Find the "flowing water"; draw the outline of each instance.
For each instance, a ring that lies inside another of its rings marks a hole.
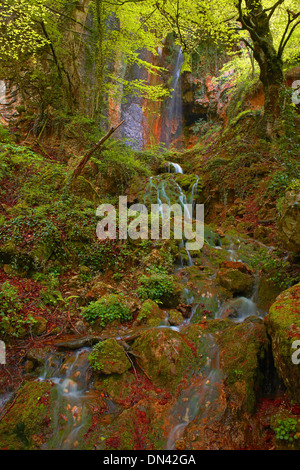
[[[183,48],[179,48],[173,72],[171,88],[173,89],[172,95],[167,102],[166,115],[164,122],[162,126],[161,138],[161,142],[164,142],[167,148],[171,145],[172,141],[180,136],[182,131],[182,103],[181,80],[181,71],[184,60],[182,49]]]
[[[48,380],[56,385],[57,393],[57,398],[54,413],[52,418],[57,431],[53,440],[47,444],[47,449],[62,450],[67,450],[76,448],[78,434],[86,422],[87,414],[85,409],[87,400],[91,398],[91,391],[89,391],[88,374],[88,369],[89,365],[88,358],[91,348],[82,348],[66,358],[60,366],[54,370],[46,363],[43,371],[38,380]]]
[[[93,399],[93,392],[89,379],[89,363],[88,358],[91,348],[83,348],[62,358],[59,364],[53,365],[50,361],[46,361],[44,369],[37,380],[43,381],[47,380],[55,384],[57,392],[57,398],[52,419],[57,430],[55,437],[44,447],[48,449],[76,449],[80,432],[87,422],[87,402]],[[220,394],[220,386],[223,376],[219,363],[219,349],[212,335],[204,333],[203,340],[206,345],[207,356],[204,367],[195,372],[188,386],[183,389],[170,417],[170,430],[167,440],[166,449],[174,449],[177,441],[184,437],[187,426],[196,419],[201,420],[208,416],[217,402]],[[209,291],[196,294],[186,286],[183,292],[183,302],[191,307],[189,318],[184,319],[181,325],[177,326],[162,325],[157,328],[169,328],[179,332],[193,321],[194,316],[201,302],[210,303],[216,305],[214,318],[220,319],[228,317],[237,322],[241,322],[250,316],[263,316],[255,304],[257,283],[254,291],[249,298],[243,296],[231,299],[223,304]],[[195,201],[199,179],[197,178],[189,194],[185,193],[178,183],[172,178],[165,180],[161,177],[151,177],[145,191],[146,195],[161,207],[163,203],[168,204],[174,203],[174,198],[183,207],[188,203],[194,205]],[[207,234],[206,243],[213,249],[226,251],[227,258],[233,261],[239,261],[239,240],[234,244],[224,247],[219,239],[211,237]],[[181,260],[179,271],[194,264],[190,253],[186,250],[187,260]],[[180,165],[170,162],[168,168],[169,173],[184,174]],[[0,400],[0,409],[11,398],[3,396]],[[179,249],[185,249],[185,243],[183,239],[179,245]],[[189,213],[190,219],[193,215]]]

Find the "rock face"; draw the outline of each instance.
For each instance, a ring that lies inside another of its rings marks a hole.
[[[281,378],[283,381],[291,398],[297,401],[300,401],[300,369],[297,363],[297,348],[294,342],[300,340],[300,283],[279,294],[274,304],[270,307],[267,323],[269,333],[272,339],[272,347],[275,365]]]
[[[279,238],[284,248],[299,255],[300,251],[300,233],[299,229],[300,225],[300,185],[297,185],[297,187],[287,192],[281,203],[278,225],[278,232]]]

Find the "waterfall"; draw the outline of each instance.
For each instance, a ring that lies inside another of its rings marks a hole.
[[[172,81],[171,88],[172,86],[173,91],[171,96],[167,102],[166,111],[166,121],[162,126],[161,138],[161,142],[164,142],[167,148],[171,145],[172,141],[180,136],[182,129],[182,108],[181,71],[184,60],[182,49],[183,48],[179,48],[173,72]]]
[[[171,162],[168,162],[168,173],[169,173],[173,172],[171,171],[172,167],[174,169],[174,173],[176,173],[183,174],[183,170],[179,164]]]

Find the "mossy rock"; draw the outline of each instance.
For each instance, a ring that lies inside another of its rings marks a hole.
[[[294,189],[287,191],[284,197],[280,202],[279,218],[278,225],[278,235],[281,243],[284,248],[298,254],[300,251],[300,233],[299,229],[300,221],[300,185],[298,184]]]
[[[0,425],[0,448],[10,450],[36,450],[41,449],[43,445],[53,433],[53,428],[51,416],[53,415],[53,407],[55,403],[56,389],[53,384],[45,381],[41,382],[37,381],[27,381],[19,391],[15,402],[2,419]]]
[[[259,392],[264,382],[264,377],[261,368],[261,364],[266,356],[268,351],[269,343],[265,326],[262,321],[247,321],[237,324],[232,324],[223,331],[219,344],[221,349],[220,354],[220,361],[221,367],[226,377],[227,392],[230,397],[231,402],[248,413],[252,413],[254,411]]]
[[[132,390],[132,388],[135,384],[136,379],[134,375],[126,372],[122,374],[116,374],[108,375],[105,377],[100,377],[100,379],[95,381],[95,389],[101,393],[108,394],[113,401],[118,404],[122,403],[124,401],[130,397]]]
[[[28,254],[27,252],[19,250],[16,245],[12,242],[6,242],[0,249],[0,264],[5,265],[12,265],[13,263],[15,269],[20,275],[24,275],[29,272],[37,270],[39,267],[38,261],[32,254]]]
[[[181,335],[177,332],[168,328],[160,328],[156,329],[150,329],[142,333],[133,345],[133,351],[139,357],[138,361],[142,368],[156,385],[173,389],[188,372],[189,367],[195,362],[195,357],[193,351]]]
[[[268,312],[271,306],[275,301],[281,290],[274,282],[274,281],[262,273],[260,277],[259,282],[256,301],[258,308]]]
[[[168,321],[171,326],[177,326],[181,325],[184,319],[182,313],[177,310],[170,310],[168,313]]]
[[[249,295],[253,289],[254,285],[254,278],[250,275],[243,272],[238,269],[228,268],[230,269],[222,269],[218,271],[217,277],[217,281],[220,285],[234,294]]]
[[[166,314],[162,311],[154,301],[149,299],[144,301],[142,305],[138,315],[135,322],[135,325],[146,325],[154,327],[155,326],[164,325],[165,321]]]
[[[98,372],[105,375],[116,374],[122,374],[131,368],[131,363],[128,358],[125,352],[123,347],[118,343],[116,339],[112,338],[100,342],[95,345],[92,351],[89,356],[89,361],[94,371]]]
[[[297,348],[293,348],[293,343],[300,340],[300,283],[283,292],[279,295],[269,310],[269,314],[267,320],[267,327],[272,340],[272,347],[275,365],[281,378],[286,386],[289,396],[296,401],[300,401],[300,371],[299,364],[293,363],[293,353],[296,353]]]

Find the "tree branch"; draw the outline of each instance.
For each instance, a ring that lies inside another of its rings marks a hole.
[[[126,121],[122,120],[116,127],[112,127],[106,135],[100,139],[96,145],[90,150],[87,152],[78,165],[75,169],[72,176],[72,181],[73,181],[80,175],[83,170],[83,169],[92,156],[95,151],[99,149],[110,136]]]
[[[279,46],[277,55],[280,59],[282,57],[283,53],[284,50],[293,33],[296,28],[300,23],[300,21],[296,22],[292,27],[289,33],[288,32],[289,28],[293,21],[300,17],[300,11],[296,14],[288,10],[287,11],[288,17],[288,21]]]

